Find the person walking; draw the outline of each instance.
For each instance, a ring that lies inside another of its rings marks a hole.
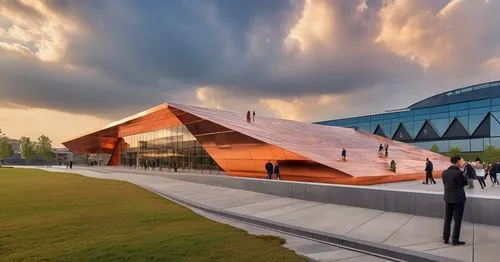
[[[496,163],[492,165],[491,172],[492,184],[492,188],[495,184],[496,182],[497,186],[499,184],[498,179],[497,179],[500,172],[500,163],[498,160]]]
[[[426,165],[425,169],[426,175],[426,179],[424,183],[424,184],[428,184],[429,182],[429,181],[434,184],[436,184],[435,180],[433,178],[433,163],[428,159],[430,158],[426,158]]]
[[[342,148],[341,155],[343,161],[346,161],[346,156],[347,152],[345,148]]]
[[[477,177],[477,179],[482,189],[483,189],[486,187],[485,180],[485,170],[484,165],[481,161],[479,157],[477,158],[476,159],[475,166],[475,170]]]
[[[280,167],[279,162],[276,162],[276,165],[274,167],[274,173],[279,181],[280,179],[281,181],[280,174]]]
[[[252,121],[253,122],[255,122],[255,111],[253,111],[252,116],[253,116]]]
[[[251,123],[251,118],[250,111],[247,111],[247,122],[250,123]]]
[[[273,169],[273,165],[270,160],[265,164],[265,168],[267,173],[267,179],[272,179]]]
[[[449,244],[452,217],[454,221],[454,225],[452,237],[452,245],[465,245],[465,241],[460,241],[460,233],[462,220],[466,198],[464,188],[467,184],[467,180],[460,169],[464,166],[464,162],[462,158],[457,156],[451,157],[451,166],[442,173],[442,178],[444,189],[445,213],[443,231],[443,241],[445,244]]]
[[[464,162],[464,169],[463,173],[467,180],[468,184],[468,189],[473,189],[474,187],[474,179],[477,179],[477,176],[475,170],[469,162],[465,161]]]
[[[69,161],[69,169],[72,169],[73,163],[73,161]]]
[[[379,146],[379,150],[378,153],[380,157],[383,153],[382,154],[384,147],[381,143]]]
[[[387,144],[385,144],[385,157],[388,157],[388,149],[389,145]]]

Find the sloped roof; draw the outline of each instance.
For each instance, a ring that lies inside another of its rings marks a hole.
[[[266,143],[274,145],[355,177],[393,175],[395,174],[387,170],[388,165],[391,160],[396,160],[398,174],[412,174],[423,171],[425,166],[425,158],[429,158],[433,161],[435,170],[443,170],[449,166],[449,161],[447,157],[404,143],[395,141],[365,132],[347,128],[321,125],[281,119],[265,117],[257,115],[254,123],[246,123],[246,113],[240,113],[194,106],[169,103],[169,107],[183,111],[241,133]],[[389,158],[378,157],[378,148],[380,143],[389,145]],[[340,161],[340,154],[343,147],[347,149],[348,161]]]

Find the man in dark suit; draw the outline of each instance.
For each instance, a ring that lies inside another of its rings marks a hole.
[[[467,184],[467,180],[460,168],[464,166],[464,161],[461,157],[455,156],[450,158],[452,164],[448,169],[443,172],[442,179],[444,186],[444,200],[446,204],[443,233],[443,240],[445,244],[449,243],[451,223],[452,217],[454,221],[454,225],[452,239],[452,245],[463,245],[466,243],[459,240],[462,220],[466,198],[464,188]]]
[[[436,184],[435,179],[434,181],[432,173],[433,171],[433,163],[427,157],[426,161],[426,165],[425,169],[426,175],[426,179],[424,183],[424,184],[428,184],[429,182],[429,181],[434,184]]]

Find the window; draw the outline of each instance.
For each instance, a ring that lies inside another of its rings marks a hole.
[[[409,117],[413,116],[413,111],[407,111],[403,112],[399,112],[399,116],[400,118],[405,117]]]
[[[380,115],[375,115],[371,116],[371,121],[376,121],[383,120],[383,115],[379,114]]]
[[[423,108],[421,109],[413,110],[414,112],[414,116],[421,115],[428,115],[430,112],[429,108]]]
[[[471,146],[470,151],[483,151],[484,147],[483,139],[472,139],[470,140]]]
[[[462,152],[469,152],[470,150],[470,140],[451,140],[450,143],[450,147],[457,146],[460,148]]]
[[[447,112],[449,111],[449,106],[447,105],[443,106],[434,107],[430,108],[430,113],[433,114]]]
[[[485,107],[489,107],[490,105],[490,99],[484,99],[482,100],[481,100],[469,102],[469,107],[472,108]]]
[[[448,107],[450,107],[450,111],[455,111],[460,110],[469,109],[469,103],[467,102],[463,103],[461,103],[453,104]]]
[[[448,118],[449,118],[449,113],[438,113],[436,114],[431,114],[429,118],[432,119]]]
[[[492,107],[494,105],[500,105],[500,98],[494,98],[492,100],[491,98],[491,103]]]
[[[490,107],[481,107],[483,108],[478,108],[470,109],[469,112],[470,115],[481,114],[485,114],[489,112],[490,111]]]

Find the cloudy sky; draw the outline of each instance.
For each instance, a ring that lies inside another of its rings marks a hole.
[[[162,1],[105,0],[99,1],[49,0],[0,0],[0,129],[11,137],[29,136],[34,138],[43,132],[53,138],[56,147],[67,138],[166,101],[171,101],[239,111],[255,109],[258,114],[307,121],[322,120],[401,108],[435,93],[471,84],[500,79],[500,0],[241,0],[180,0]]]

